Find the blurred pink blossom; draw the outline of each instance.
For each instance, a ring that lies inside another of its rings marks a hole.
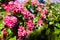
[[[39,19],[37,23],[39,25],[43,25],[43,23],[44,25],[43,20]]]
[[[9,27],[10,28],[16,27],[18,23],[18,19],[16,17],[9,15],[7,15],[4,19],[5,25]]]
[[[35,9],[38,10],[36,11],[42,12],[42,8],[39,7]]]
[[[38,0],[31,0],[32,4],[33,7],[35,4],[39,6],[40,6],[40,4]]]
[[[4,35],[7,35],[7,32],[5,27],[2,31],[3,36]]]
[[[18,37],[23,38],[25,38],[27,35],[27,33],[24,27],[20,26],[19,25],[18,32]]]
[[[21,10],[21,12],[23,15],[25,19],[34,19],[35,15],[31,13],[25,8]]]
[[[39,16],[42,18],[46,18],[46,14],[43,13]]]
[[[27,29],[31,31],[32,30],[34,29],[34,24],[32,20],[28,20],[27,25]]]

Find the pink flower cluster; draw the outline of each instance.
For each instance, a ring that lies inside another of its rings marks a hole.
[[[38,0],[31,0],[32,4],[33,7],[35,4],[39,6],[40,6],[40,4]]]
[[[21,10],[24,6],[24,5],[17,1],[13,2],[14,1],[10,1],[10,3],[9,1],[7,5],[4,4],[2,5],[3,7],[7,12],[12,11],[13,13],[18,12],[22,11]]]
[[[37,7],[36,10],[42,13],[41,14],[40,17],[42,18],[38,20],[37,24],[39,25],[43,25],[43,20],[41,19],[46,18],[46,13],[47,15],[48,11],[46,8],[43,9],[39,7]]]
[[[21,12],[23,15],[25,19],[33,19],[35,17],[34,14],[31,13],[25,8],[21,10]]]
[[[24,27],[20,26],[19,27],[18,32],[18,36],[21,38],[25,38],[27,35],[27,33]]]
[[[12,9],[12,6],[14,2],[12,1],[10,1],[6,6],[6,3],[1,6],[8,12]]]
[[[24,5],[19,2],[16,1],[16,3],[15,1],[12,9],[13,14],[14,13],[19,12],[19,14],[24,7]]]
[[[42,18],[46,18],[46,13],[47,15],[48,11],[45,7],[45,9],[39,8],[41,7],[37,7],[36,10],[40,12],[41,12],[40,18],[41,17]]]
[[[9,15],[7,15],[4,19],[5,25],[9,27],[9,28],[13,28],[13,27],[17,26],[18,22],[18,19],[16,17]]]
[[[32,20],[28,20],[27,25],[27,29],[31,31],[34,29],[34,24]]]
[[[35,9],[40,12],[42,12],[42,8],[38,7]]]
[[[5,10],[9,12],[10,10],[13,14],[17,13],[21,13],[24,17],[24,18],[29,19],[33,19],[34,18],[34,14],[30,13],[25,7],[24,9],[24,5],[17,1],[13,2],[14,1],[10,1],[7,6],[5,4],[1,5],[3,6]]]
[[[45,9],[42,11],[41,17],[44,18],[46,18],[46,13],[47,15],[48,11],[49,10]]]

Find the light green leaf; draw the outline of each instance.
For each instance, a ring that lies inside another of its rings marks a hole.
[[[58,23],[56,23],[55,26],[58,26],[56,27],[60,28],[60,24]]]
[[[53,33],[58,34],[60,33],[60,29],[58,29],[55,27],[54,30],[55,32]]]
[[[37,18],[34,18],[33,22],[36,23],[38,21],[39,17],[35,17]]]
[[[13,37],[8,40],[16,40],[16,36]]]
[[[3,35],[1,30],[0,33],[0,37],[4,36]]]
[[[12,33],[10,29],[7,28],[8,35],[9,34],[11,34]]]
[[[55,22],[49,22],[50,26],[51,25]]]
[[[0,30],[4,28],[4,24],[3,20],[0,20]]]

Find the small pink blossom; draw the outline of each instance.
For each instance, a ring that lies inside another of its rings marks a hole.
[[[8,12],[11,10],[14,3],[15,2],[11,1],[6,5],[7,4],[2,4],[2,7]]]
[[[36,2],[36,0],[31,0],[32,4],[32,6],[34,6]]]
[[[33,33],[34,32],[27,29],[27,33],[28,35]]]
[[[18,33],[18,37],[23,38],[25,38],[27,35],[27,33],[24,27],[20,26],[19,25]]]
[[[47,14],[48,12],[47,8],[46,10],[45,8],[43,11],[44,14]]]
[[[3,35],[7,35],[6,29],[5,27],[2,31]]]
[[[42,8],[39,7],[35,9],[38,10],[36,11],[42,12]]]
[[[25,4],[30,1],[28,0],[24,0]]]
[[[34,29],[34,24],[32,20],[28,20],[27,25],[27,29],[31,31],[32,30]]]
[[[43,13],[39,16],[42,18],[46,18],[46,14]]]
[[[41,3],[40,6],[44,7],[45,5]]]
[[[39,25],[43,25],[43,20],[39,19],[37,23]]]
[[[3,38],[2,36],[1,40],[5,40],[4,36]]]
[[[32,4],[33,7],[36,3],[37,6],[40,6],[40,4],[38,0],[31,0]]]
[[[8,13],[10,10],[9,6],[7,7],[6,5],[4,8]]]
[[[40,4],[38,0],[36,0],[36,5],[39,6],[40,6]]]

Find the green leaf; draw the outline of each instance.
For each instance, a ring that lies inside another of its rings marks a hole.
[[[46,35],[49,35],[50,33],[50,29],[47,29],[46,31]]]
[[[33,22],[36,23],[38,21],[39,17],[35,17],[37,18],[34,18]]]
[[[13,37],[8,40],[16,40],[16,36]]]
[[[60,24],[58,23],[56,23],[55,26],[58,26],[56,27],[60,28]]]
[[[58,21],[59,17],[60,16],[55,16],[55,19],[53,20]]]
[[[55,27],[54,30],[55,32],[53,33],[58,34],[60,33],[60,29],[58,29]]]
[[[0,29],[1,31],[4,27],[4,25],[3,20],[0,20]]]
[[[4,14],[3,15],[3,17],[6,16],[7,12],[4,11],[0,13]]]
[[[8,35],[9,34],[11,34],[12,33],[10,29],[7,28]]]
[[[2,31],[0,31],[0,38],[3,36]]]
[[[54,22],[49,22],[50,25],[54,24]]]

